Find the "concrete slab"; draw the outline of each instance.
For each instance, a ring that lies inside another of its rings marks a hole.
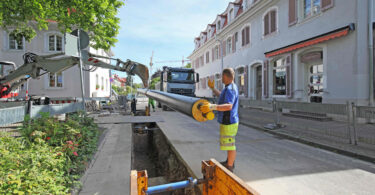
[[[164,120],[162,117],[158,116],[129,116],[115,115],[111,115],[113,116],[97,117],[95,119],[95,123],[100,124],[113,124],[132,123],[142,123],[159,122],[163,122]]]
[[[100,145],[92,163],[86,172],[82,179],[83,186],[80,194],[84,195],[89,194],[98,194],[96,195],[105,194],[115,195],[118,194],[129,194],[131,159],[132,139],[131,141],[132,133],[131,124],[111,124],[107,125],[99,125],[102,127],[107,129],[106,135]]]
[[[261,194],[355,194],[375,194],[375,165],[359,160],[291,141],[283,139],[279,137],[255,130],[246,126],[240,125],[238,134],[236,139],[237,143],[237,156],[235,174],[241,178],[250,186]],[[176,112],[157,112],[151,114],[155,116],[163,116],[165,122],[159,122],[157,123],[174,147],[189,166],[198,178],[202,178],[201,169],[201,161],[214,158],[220,161],[225,160],[226,156],[225,152],[219,150],[219,124],[215,121],[211,121],[203,123],[199,123],[186,116]]]

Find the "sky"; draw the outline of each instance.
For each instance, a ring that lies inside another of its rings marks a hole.
[[[116,58],[124,60],[129,59],[149,66],[152,51],[154,51],[154,62],[160,61],[181,60],[184,55],[185,60],[192,52],[194,48],[194,38],[199,36],[200,32],[206,29],[207,25],[215,20],[217,15],[225,11],[230,0],[143,0],[126,0],[124,5],[119,11],[118,17],[120,18],[120,31],[117,37],[118,41],[112,49]],[[182,63],[154,63],[153,72],[157,69],[163,66],[181,66]],[[117,72],[113,72],[122,77],[127,75],[125,73]],[[135,77],[135,82],[140,83],[140,79]]]

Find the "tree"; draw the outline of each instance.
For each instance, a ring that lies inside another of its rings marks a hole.
[[[123,0],[45,0],[0,0],[0,26],[5,29],[14,29],[10,33],[16,37],[19,41],[23,36],[27,41],[31,41],[36,35],[36,30],[48,30],[49,22],[54,21],[58,23],[59,28],[63,33],[70,32],[75,29],[79,28],[87,32],[89,32],[91,41],[95,43],[92,47],[97,48],[109,49],[117,41],[116,37],[119,31],[119,18],[116,17],[119,8],[124,4]]]
[[[187,68],[192,68],[192,67],[191,63],[189,63],[183,67]]]
[[[160,81],[160,77],[155,77],[157,78],[154,78],[151,80],[150,89],[155,89],[155,87],[156,83]]]

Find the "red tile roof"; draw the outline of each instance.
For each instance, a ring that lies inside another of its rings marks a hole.
[[[236,15],[237,18],[243,11],[243,9],[242,5],[241,5]]]

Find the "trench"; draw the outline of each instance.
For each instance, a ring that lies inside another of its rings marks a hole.
[[[167,138],[157,125],[156,123],[132,123],[132,151],[131,170],[147,170],[148,176],[148,186],[153,186],[168,183],[186,180],[189,177],[194,177],[184,161],[180,158],[178,153],[175,151]],[[160,195],[200,195],[201,193],[199,187],[194,187],[181,189],[171,192],[157,193]]]

